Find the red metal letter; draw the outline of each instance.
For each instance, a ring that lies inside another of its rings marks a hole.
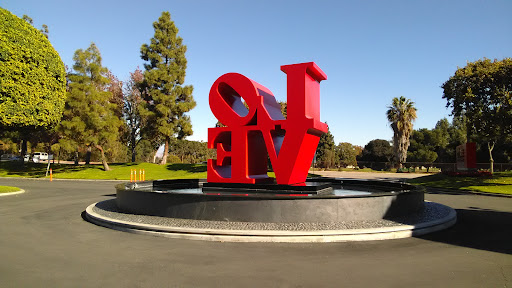
[[[324,73],[314,62],[282,66],[281,70],[287,74],[287,111],[288,117],[286,121],[280,111],[280,107],[270,90],[240,74],[230,73],[221,76],[213,85],[210,92],[210,104],[212,111],[219,121],[229,127],[209,128],[208,148],[217,148],[217,161],[210,159],[208,163],[208,182],[255,183],[269,180],[267,173],[267,150],[276,176],[277,184],[290,184],[299,185],[305,182],[321,134],[327,131],[327,124],[320,122],[319,82],[328,78]],[[248,105],[248,110],[241,102],[242,97]]]

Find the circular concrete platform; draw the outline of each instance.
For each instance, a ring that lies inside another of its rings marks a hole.
[[[176,238],[199,240],[239,242],[330,242],[361,241],[395,239],[421,235],[445,229],[456,223],[456,212],[451,207],[432,202],[425,202],[425,208],[421,211],[410,215],[385,219],[376,220],[317,223],[285,223],[241,222],[198,220],[139,215],[120,212],[117,207],[116,199],[91,204],[86,210],[86,219],[98,225],[122,231]]]

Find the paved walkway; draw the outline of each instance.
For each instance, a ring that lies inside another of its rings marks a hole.
[[[16,186],[25,189],[26,193],[0,198],[0,287],[303,287],[512,287],[512,198],[472,195],[427,194],[426,199],[457,208],[459,222],[452,229],[416,238],[380,241],[314,244],[230,243],[183,240],[131,234],[97,226],[83,220],[81,214],[90,203],[113,198],[115,181],[53,181],[0,178],[0,185]]]

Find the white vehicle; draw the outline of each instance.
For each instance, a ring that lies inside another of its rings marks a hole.
[[[33,155],[32,159],[34,163],[37,163],[43,160],[48,160],[49,158],[47,153],[43,152],[35,152]]]

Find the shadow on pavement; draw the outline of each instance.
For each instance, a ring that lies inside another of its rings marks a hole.
[[[508,254],[512,254],[512,213],[479,208],[477,207],[470,207],[470,209],[456,209],[457,215],[457,222],[452,228],[445,230],[417,237],[417,238],[444,243],[459,246],[501,253]]]
[[[179,171],[181,170],[193,173],[206,172],[207,168],[207,166],[202,164],[185,164],[177,163],[175,164],[171,164],[167,166],[167,169],[173,171]]]

